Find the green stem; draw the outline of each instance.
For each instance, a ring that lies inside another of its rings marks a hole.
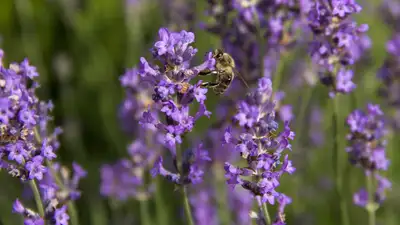
[[[161,180],[159,176],[157,179],[156,177],[156,185],[155,198],[156,208],[157,218],[158,224],[169,224],[169,220],[168,215],[166,212],[166,208],[164,202],[161,190],[162,190],[161,185]]]
[[[148,204],[147,200],[144,200],[140,202],[140,208],[141,224],[144,225],[149,225],[151,224],[150,221],[149,213],[148,208]]]
[[[263,203],[262,206],[262,210],[266,219],[267,225],[271,225],[271,218],[268,211],[267,204],[268,203]]]
[[[184,205],[185,214],[189,225],[194,225],[190,204],[188,199],[187,186],[183,185],[183,190],[182,190]],[[176,162],[180,173],[184,172],[183,171],[182,165],[183,167],[182,158],[182,154],[181,147],[178,143],[176,146]]]
[[[305,122],[305,117],[312,95],[314,88],[312,87],[308,87],[305,92],[300,105],[300,108],[298,116],[296,118],[295,128],[297,132],[296,133],[296,137],[293,144],[293,149],[295,150],[300,146],[302,134],[303,134],[303,127],[306,123]],[[299,193],[298,194],[298,189],[296,188],[296,194],[294,194],[293,205],[295,212],[296,213],[300,211],[299,209],[303,206],[298,199]],[[294,187],[298,187],[302,178],[298,175],[294,177],[294,181],[293,179],[294,185]]]
[[[194,225],[193,218],[192,216],[190,204],[188,199],[187,188],[188,187],[184,186],[183,189],[184,206],[185,212],[187,219],[188,225]]]
[[[168,212],[167,214],[166,209],[164,202],[162,192],[162,181],[160,177],[157,177],[155,181],[156,185],[155,196],[155,200],[157,219],[157,224],[165,224],[163,225],[169,224]],[[147,132],[145,142],[146,140],[146,146],[151,149],[154,148],[152,138],[153,138],[151,132]]]
[[[272,87],[273,85],[273,89],[274,93],[277,92],[280,86],[281,81],[283,73],[284,65],[285,64],[283,59],[280,57],[276,71],[274,77]]]
[[[71,225],[79,225],[78,214],[75,205],[73,201],[69,201],[67,205],[68,205],[68,210],[71,223]],[[55,180],[57,185],[59,186],[61,190],[67,190],[57,172],[55,171],[51,161],[47,160],[46,159],[46,164]],[[34,135],[36,140],[40,145],[42,142],[42,141],[39,133],[36,127],[34,129]]]
[[[35,181],[36,180],[31,180],[30,179],[29,184],[33,192],[35,201],[39,214],[43,219],[45,215],[44,210],[43,204],[41,198],[39,190]]]
[[[338,198],[340,211],[341,224],[344,225],[349,225],[349,218],[347,212],[347,205],[344,198],[342,191],[342,182],[341,159],[341,152],[339,148],[340,139],[339,134],[339,128],[338,116],[339,112],[338,105],[338,97],[340,96],[335,96],[333,100],[333,112],[332,116],[333,138],[333,164],[335,180],[335,186]]]
[[[372,174],[368,174],[366,177],[367,181],[368,200],[368,204],[366,208],[366,209],[368,213],[368,225],[376,225],[376,215],[375,213],[377,208],[375,203],[374,200],[374,192],[375,194],[374,188],[372,176]]]
[[[397,161],[395,157],[394,150],[396,146],[396,134],[394,130],[391,130],[391,131],[388,137],[388,142],[386,150],[387,152],[387,157],[393,162],[389,167],[386,175],[389,180],[394,180],[393,172],[393,168],[397,168],[397,164],[396,163]],[[395,212],[392,207],[386,207],[385,210],[385,221],[387,225],[393,225],[397,224],[396,221],[396,216]]]

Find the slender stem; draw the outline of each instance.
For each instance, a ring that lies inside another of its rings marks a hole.
[[[45,214],[44,212],[44,209],[40,194],[40,193],[35,180],[31,180],[30,179],[29,184],[33,192],[35,201],[39,214],[43,219]]]
[[[342,182],[341,159],[341,152],[339,148],[340,137],[339,136],[339,128],[338,115],[339,111],[338,106],[338,97],[340,96],[337,96],[332,99],[333,105],[332,123],[333,131],[333,165],[335,180],[335,186],[338,197],[340,212],[341,224],[344,225],[349,225],[349,218],[347,212],[347,205],[344,198],[342,191],[343,191],[342,186]]]
[[[185,213],[187,218],[188,225],[194,225],[193,218],[191,211],[190,203],[189,203],[187,191],[187,187],[185,185],[183,188],[183,196]]]
[[[390,181],[394,179],[393,172],[393,168],[397,168],[397,162],[395,153],[394,149],[396,148],[396,134],[394,130],[391,130],[388,137],[388,143],[386,148],[387,156],[393,163],[390,165],[386,174],[386,175]],[[396,214],[392,207],[386,207],[385,210],[385,221],[386,225],[393,225],[397,224],[396,219]]]
[[[183,185],[182,191],[183,197],[185,214],[189,225],[194,225],[193,219],[191,211],[190,203],[189,202],[187,190],[187,186]],[[176,155],[177,167],[179,168],[179,172],[182,173],[183,171],[182,165],[183,167],[182,158],[182,154],[181,147],[178,143],[176,146]]]
[[[157,224],[169,224],[169,221],[168,214],[165,209],[166,209],[162,193],[162,181],[160,177],[157,177],[155,181],[156,188],[155,193],[155,200],[157,219]],[[153,138],[151,132],[147,132],[146,134],[146,138],[145,139],[147,148],[151,149],[155,149],[154,148],[152,140]]]
[[[293,149],[296,150],[300,145],[302,138],[303,130],[303,126],[306,124],[304,120],[305,120],[305,116],[311,99],[314,88],[313,87],[309,87],[308,89],[307,87],[303,97],[300,105],[300,109],[298,115],[295,119],[296,119],[295,128],[297,132],[296,133],[296,137],[293,144]],[[294,194],[293,205],[294,203],[293,207],[295,211],[295,213],[299,212],[299,208],[303,206],[298,199],[299,194],[297,188],[299,185],[301,178],[298,174],[297,176],[294,176],[294,181],[293,179],[295,190],[296,188],[296,194]]]
[[[373,183],[372,174],[367,174],[366,178],[367,180],[368,201],[367,209],[368,215],[368,225],[376,225],[376,214],[375,216],[376,209],[376,205],[374,201],[374,187]]]
[[[156,224],[169,224],[168,212],[167,214],[165,208],[165,206],[161,190],[161,180],[158,176],[158,178],[156,178],[156,184],[155,199],[156,207],[157,219],[158,223]]]
[[[213,167],[215,168],[213,170],[215,175],[214,178],[215,179],[214,186],[215,189],[218,197],[216,198],[218,210],[218,214],[220,222],[221,225],[227,225],[231,224],[231,215],[228,209],[227,204],[228,206],[227,199],[228,201],[227,191],[223,170],[220,168],[224,168],[218,163],[214,163]]]
[[[148,201],[146,200],[144,200],[140,202],[140,208],[141,224],[144,225],[149,225],[151,224],[149,219],[150,219],[149,215],[148,206]]]
[[[262,203],[262,210],[266,219],[267,225],[271,225],[271,218],[268,211],[267,204],[268,203]]]
[[[71,225],[79,225],[78,214],[75,205],[73,201],[69,201],[67,205],[68,205],[68,210],[71,223]],[[61,190],[67,190],[57,172],[55,171],[51,161],[47,160],[46,159],[46,164],[55,180],[57,185],[59,186]],[[36,140],[40,145],[42,142],[41,137],[36,127],[34,129],[34,135]]]

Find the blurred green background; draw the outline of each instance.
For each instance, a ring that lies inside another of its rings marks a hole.
[[[128,4],[122,0],[0,0],[0,46],[5,52],[7,62],[20,61],[26,57],[39,69],[41,86],[39,95],[44,99],[52,99],[55,105],[55,123],[64,129],[64,133],[61,137],[62,147],[59,153],[59,159],[68,166],[73,161],[80,163],[90,174],[81,184],[83,197],[77,202],[81,224],[132,224],[121,221],[115,222],[114,218],[123,218],[130,214],[134,217],[139,217],[138,203],[133,201],[121,206],[101,197],[99,193],[99,169],[101,164],[113,162],[126,154],[126,147],[132,137],[126,136],[121,130],[117,116],[118,106],[124,95],[118,79],[125,69],[136,65],[140,56],[147,56],[160,26],[167,26],[175,28],[194,28],[199,56],[219,45],[219,39],[199,29],[195,25],[204,19],[205,0],[192,1],[196,7],[189,8],[195,13],[195,21],[174,23],[173,18],[177,12],[155,0],[132,1]],[[301,167],[295,175],[286,177],[282,185],[284,190],[298,201],[289,207],[288,224],[307,224],[338,225],[338,212],[331,208],[336,198],[327,178],[331,173],[330,155],[331,141],[329,133],[331,118],[331,106],[326,102],[327,94],[323,87],[317,86],[313,92],[312,101],[314,105],[318,104],[325,112],[323,117],[326,141],[319,149],[308,147],[306,135],[302,135],[302,143],[294,156],[303,161]],[[355,106],[364,107],[366,102],[383,102],[375,95],[378,84],[375,75],[386,55],[385,44],[391,33],[390,29],[381,19],[376,9],[380,2],[366,0],[362,3],[364,10],[357,18],[358,22],[368,23],[370,27],[369,34],[373,42],[370,63],[358,65],[356,77],[358,88],[352,97],[341,97],[341,121]],[[396,151],[400,145],[398,132],[391,140],[389,145],[392,164],[388,176],[394,183],[393,191],[388,195],[388,199],[378,213],[378,223],[395,225],[400,223],[400,216],[396,215],[400,204],[398,183],[400,176],[394,172],[399,168],[400,156]],[[18,180],[10,178],[1,172],[0,211],[0,224],[18,224],[19,217],[11,213],[12,203],[24,190]],[[352,224],[365,224],[366,213],[362,209],[351,205],[351,194],[363,185],[363,176],[360,170],[354,169],[348,173],[349,178],[347,195],[352,217]],[[285,103],[294,105],[295,116],[300,109],[302,100],[297,97],[307,92],[307,86],[302,90],[293,90],[284,79],[281,87],[287,92]],[[174,213],[166,224],[179,224],[174,218],[180,217],[176,209],[180,201],[174,200],[173,187],[164,184],[166,188],[162,190],[169,205],[164,210],[169,213]],[[290,61],[286,61],[284,72],[290,72]],[[206,124],[197,128],[198,132],[207,128]],[[343,125],[341,132],[343,141],[346,130]],[[302,130],[297,132],[308,132],[309,128],[305,125]],[[217,99],[213,98],[210,103],[211,110]],[[292,185],[294,176],[297,176],[296,186]],[[187,4],[186,0],[176,0]],[[345,141],[340,145],[344,149]]]

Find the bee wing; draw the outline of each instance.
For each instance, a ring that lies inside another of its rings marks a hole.
[[[238,76],[246,87],[249,88],[249,86],[245,79],[244,78],[239,72],[236,68],[233,68],[234,73]]]

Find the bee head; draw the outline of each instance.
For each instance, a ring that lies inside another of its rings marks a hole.
[[[235,67],[235,63],[232,57],[227,53],[225,53],[223,49],[215,49],[213,53],[213,56],[221,65],[226,66]]]
[[[213,56],[215,59],[219,59],[223,56],[224,52],[222,49],[215,49],[213,52]]]

